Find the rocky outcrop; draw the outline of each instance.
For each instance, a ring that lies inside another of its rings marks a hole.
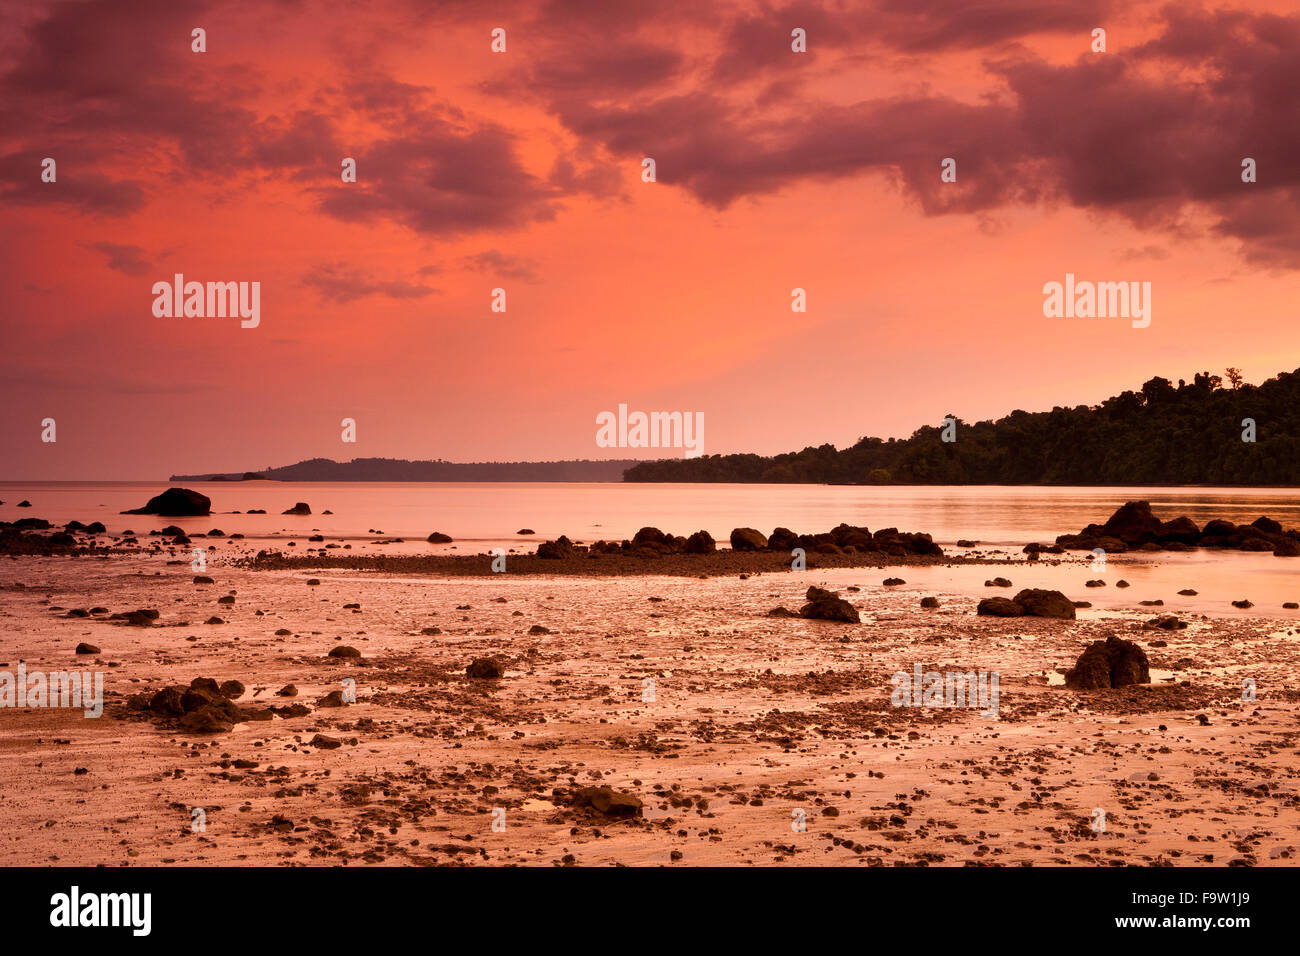
[[[169,488],[161,494],[150,499],[144,507],[122,512],[124,514],[156,515],[170,517],[203,516],[210,514],[210,498],[186,488]]]
[[[285,515],[309,515],[312,513],[309,505],[305,502],[297,502],[293,507],[282,512]]]
[[[1262,516],[1248,525],[1237,525],[1225,519],[1213,519],[1200,529],[1189,517],[1183,516],[1161,522],[1152,512],[1148,501],[1131,501],[1122,506],[1102,525],[1090,524],[1077,534],[1060,535],[1056,540],[1063,548],[1089,550],[1102,549],[1109,552],[1132,550],[1185,550],[1192,547],[1219,548],[1272,553],[1277,556],[1300,556],[1300,530],[1285,531],[1277,520]]]

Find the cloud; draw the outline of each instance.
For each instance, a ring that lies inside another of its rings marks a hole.
[[[537,282],[538,278],[534,263],[526,258],[505,253],[492,249],[477,254],[464,257],[466,266],[476,271],[491,273],[507,279],[513,279],[528,282]]]
[[[149,264],[141,247],[135,245],[114,243],[105,241],[96,243],[82,242],[83,246],[102,253],[108,257],[108,267],[127,275],[134,276],[143,275],[149,271]]]
[[[336,263],[323,265],[313,268],[302,280],[302,284],[315,289],[325,301],[343,304],[367,297],[377,295],[399,300],[425,297],[438,291],[430,287],[401,280],[376,280],[363,275],[360,270]]]

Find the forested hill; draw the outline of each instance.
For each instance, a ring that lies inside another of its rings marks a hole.
[[[1081,406],[1034,413],[1017,410],[999,420],[967,424],[958,419],[955,443],[941,442],[942,423],[922,427],[906,440],[867,438],[842,451],[829,444],[771,457],[743,454],[645,462],[628,469],[623,480],[641,482],[769,482],[949,484],[1163,484],[1300,485],[1300,371],[1284,372],[1258,386],[1243,383],[1237,369],[1228,369],[1229,387],[1218,376],[1201,372],[1189,383],[1153,377],[1138,391],[1126,391],[1096,406]],[[1256,442],[1243,441],[1243,419],[1255,420]]]
[[[567,461],[462,463],[373,458],[340,462],[329,459],[317,458],[282,467],[268,468],[260,472],[235,473],[223,475],[172,475],[171,481],[267,479],[285,481],[365,481],[448,482],[452,481],[507,482],[618,482],[627,466],[635,464],[637,460],[573,460]]]

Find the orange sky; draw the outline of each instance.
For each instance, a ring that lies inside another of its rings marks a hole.
[[[0,3],[0,408],[1,479],[123,479],[259,468],[316,456],[511,460],[653,456],[653,451],[597,448],[595,415],[618,408],[704,412],[706,452],[774,452],[907,433],[952,412],[967,421],[1099,400],[1158,374],[1176,379],[1234,364],[1253,382],[1300,365],[1294,308],[1300,259],[1300,17],[1281,3],[1187,5],[993,0],[978,7],[930,0],[814,4],[570,3],[124,3]],[[1152,326],[1136,330],[1124,319],[1045,319],[1042,286],[1070,272],[1086,280],[1152,282]],[[261,324],[254,330],[224,318],[154,318],[152,284],[178,272],[198,281],[261,281]],[[1258,159],[1259,182],[1240,182],[1241,157]],[[957,158],[958,183],[940,183],[939,161]],[[808,30],[808,54],[790,52],[792,27]],[[357,158],[358,183],[340,182],[342,157]],[[807,289],[808,312],[791,313],[791,288]],[[1092,27],[1107,29],[1107,53],[1090,52]],[[655,157],[659,182],[641,182],[642,157]],[[490,30],[507,29],[507,52],[490,52]],[[207,30],[207,53],[190,52],[192,28]],[[57,159],[57,183],[39,181],[45,156]],[[342,418],[357,420],[357,443],[341,442]],[[494,287],[506,288],[507,312],[489,310]],[[57,420],[57,443],[40,441],[45,417]]]

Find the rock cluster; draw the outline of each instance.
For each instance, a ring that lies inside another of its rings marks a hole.
[[[811,554],[840,554],[863,553],[893,556],[914,555],[942,556],[943,552],[928,533],[899,532],[895,527],[872,532],[866,528],[841,524],[828,532],[820,534],[798,534],[784,527],[777,527],[769,537],[752,528],[736,528],[731,532],[729,540],[732,550],[739,552],[790,552],[797,547]],[[668,534],[655,527],[644,527],[630,540],[620,542],[600,540],[585,548],[578,548],[565,536],[539,545],[537,556],[544,558],[567,558],[579,550],[599,554],[619,553],[645,557],[675,554],[708,554],[716,551],[716,540],[706,531],[700,530],[687,537]]]
[[[1300,531],[1293,529],[1285,532],[1276,520],[1263,516],[1248,525],[1238,525],[1223,519],[1213,519],[1202,528],[1185,515],[1164,522],[1154,516],[1148,501],[1131,501],[1120,507],[1103,525],[1091,524],[1078,533],[1058,536],[1057,544],[1068,549],[1094,550],[1099,548],[1111,553],[1131,550],[1156,551],[1183,551],[1195,547],[1220,548],[1272,553],[1277,556],[1300,556]]]
[[[1023,589],[1010,599],[998,596],[984,599],[979,602],[977,609],[978,615],[1009,617],[1032,616],[1065,619],[1076,619],[1076,610],[1074,604],[1059,591],[1039,589]]]

